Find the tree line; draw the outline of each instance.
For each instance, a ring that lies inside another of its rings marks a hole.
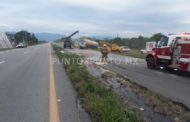
[[[7,33],[8,37],[10,38],[11,42],[13,42],[15,45],[20,43],[23,42],[29,45],[33,45],[38,43],[39,42],[37,38],[36,39],[35,34],[29,32],[22,30],[24,31],[20,31],[13,34],[9,33]]]
[[[115,43],[121,46],[127,46],[134,49],[141,49],[145,48],[146,44],[146,42],[155,41],[159,41],[163,35],[162,33],[157,33],[151,36],[152,37],[147,37],[141,36],[129,38],[123,38],[117,37],[113,39],[105,40],[108,42]],[[95,40],[99,42],[102,40]]]

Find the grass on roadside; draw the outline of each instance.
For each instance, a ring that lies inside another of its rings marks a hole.
[[[60,53],[61,49],[61,48],[55,45],[52,45],[53,48],[55,53],[60,60],[69,58],[73,60],[72,63],[68,64],[65,63],[64,66],[69,77],[72,81],[80,96],[82,104],[87,112],[92,116],[93,121],[98,122],[136,122],[138,121],[137,116],[135,113],[128,110],[126,105],[123,104],[119,99],[112,91],[107,89],[100,83],[96,81],[96,79],[89,74],[84,65],[77,63],[79,58],[80,59],[82,58],[81,57],[75,54],[65,53]]]
[[[132,49],[128,52],[124,52],[120,54],[123,55],[137,58],[145,59],[146,55],[141,53],[140,50],[136,49]]]

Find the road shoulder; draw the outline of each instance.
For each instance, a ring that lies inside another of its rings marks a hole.
[[[89,116],[88,115],[80,106],[79,101],[78,103],[77,93],[74,88],[72,83],[68,77],[67,76],[65,70],[61,64],[58,63],[60,62],[54,62],[54,66],[55,82],[57,97],[58,104],[59,108],[60,116],[60,121],[63,122],[89,122],[91,121]],[[54,59],[56,58],[54,55]]]

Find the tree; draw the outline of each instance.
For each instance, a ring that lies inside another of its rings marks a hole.
[[[32,39],[34,44],[38,43],[38,39],[36,38],[34,34],[31,35],[31,41]]]
[[[160,37],[163,37],[163,34],[161,33],[157,33],[153,35],[150,39],[153,41],[158,41],[162,38]]]
[[[145,48],[146,44],[146,42],[155,41],[159,41],[163,35],[162,33],[158,33],[154,34],[154,35],[150,37],[146,37],[142,36],[141,35],[137,37],[127,38],[123,38],[117,37],[113,39],[107,41],[115,43],[121,46],[127,46],[131,48],[140,49]]]
[[[36,35],[30,33],[26,31],[19,31],[21,32],[17,32],[15,35],[15,41],[17,45],[18,43],[23,42],[28,43],[28,45],[38,44],[36,43],[38,43],[38,39],[34,36]]]

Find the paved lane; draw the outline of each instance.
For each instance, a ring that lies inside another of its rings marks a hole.
[[[153,70],[149,69],[145,66],[139,65],[113,65],[107,64],[109,65],[104,65],[102,66],[117,73],[121,74],[134,81],[143,86],[148,88],[148,89],[161,94],[167,97],[172,99],[174,101],[182,103],[188,107],[189,109],[190,107],[190,99],[189,95],[190,91],[190,77],[172,73],[172,72],[163,71],[159,70]]]
[[[77,94],[66,74],[62,66],[56,62],[50,62],[54,56],[50,56],[50,44],[45,44],[41,45],[33,46],[26,48],[0,52],[0,122],[60,122],[78,122],[89,122],[91,121],[87,113],[78,105],[77,100]]]
[[[70,81],[70,80],[66,74],[65,70],[62,68],[62,64],[60,64],[57,62],[54,63],[55,81],[57,82],[55,82],[57,94],[57,99],[59,99],[58,106],[59,104],[59,111],[61,116],[60,119],[61,122],[91,122],[91,120],[87,113],[83,110],[79,103],[79,97],[76,92],[74,87],[73,86],[72,81]]]
[[[48,52],[50,48],[50,44],[46,44],[42,45],[34,46],[26,48],[7,51],[3,52],[0,52],[0,62],[4,62],[0,64],[0,121],[3,122],[48,122],[49,110],[49,101],[48,103],[49,95],[49,69]]]

